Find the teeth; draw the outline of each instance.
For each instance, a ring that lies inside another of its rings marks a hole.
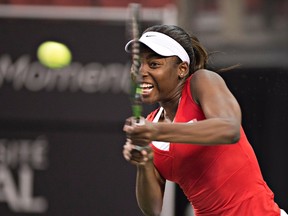
[[[142,88],[153,88],[153,85],[151,84],[145,83],[143,83],[139,86]]]

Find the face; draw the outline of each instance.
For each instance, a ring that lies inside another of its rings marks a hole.
[[[183,83],[179,77],[181,73],[183,74],[182,64],[187,64],[179,62],[178,57],[174,56],[170,57],[166,57],[160,56],[148,48],[141,51],[141,63],[140,72],[142,76],[142,85],[141,83],[143,102],[146,103],[156,103],[154,102],[166,103],[170,102],[174,100],[179,100],[181,93],[181,87]]]

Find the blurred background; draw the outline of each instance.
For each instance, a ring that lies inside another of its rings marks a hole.
[[[121,0],[0,0],[0,215],[21,215],[78,216],[83,215],[112,216],[117,215],[130,216],[141,215],[135,199],[135,168],[123,160],[121,151],[125,139],[122,128],[125,119],[131,115],[129,96],[129,57],[124,50],[124,46],[129,38],[126,27],[129,14],[127,7],[132,1]],[[238,68],[221,74],[240,103],[243,114],[243,126],[258,158],[265,179],[275,194],[275,201],[288,212],[288,171],[285,167],[288,162],[287,152],[288,106],[288,0],[201,0],[134,0],[142,5],[143,31],[146,26],[160,23],[180,25],[189,32],[195,34],[211,53],[210,66],[216,69],[238,64]],[[55,40],[66,44],[72,50],[73,62],[68,67],[58,70],[47,69],[37,62],[36,52],[39,45],[46,40]],[[162,216],[192,216],[193,211],[179,188],[169,183]],[[148,113],[155,106],[147,106],[144,113]]]

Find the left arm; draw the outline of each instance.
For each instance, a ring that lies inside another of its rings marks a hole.
[[[193,98],[201,107],[205,115],[206,119],[198,122],[192,123],[156,123],[146,122],[146,124],[142,126],[134,126],[127,128],[127,132],[131,135],[133,142],[139,145],[146,145],[153,140],[158,141],[162,141],[178,143],[191,143],[203,145],[231,144],[236,142],[240,139],[241,116],[241,111],[238,103],[227,87],[223,79],[218,74],[204,70],[195,72],[191,81],[191,90],[193,93]]]

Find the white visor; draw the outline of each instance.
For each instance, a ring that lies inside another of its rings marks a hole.
[[[165,34],[158,32],[157,32],[150,31],[145,33],[140,37],[139,41],[147,46],[152,50],[158,54],[162,56],[167,56],[165,57],[172,56],[177,56],[184,62],[188,62],[186,63],[190,64],[190,59],[186,51],[185,50],[177,41],[170,37]],[[125,48],[126,52],[130,52],[130,47],[131,43],[135,40],[131,40],[126,44]]]

